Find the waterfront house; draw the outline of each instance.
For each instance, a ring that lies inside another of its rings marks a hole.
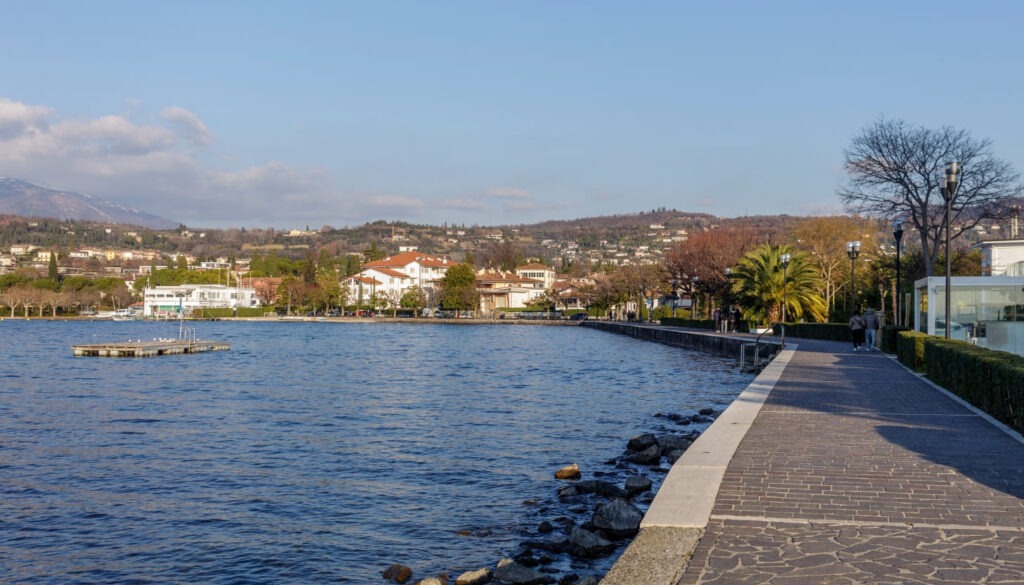
[[[144,289],[144,305],[143,314],[148,317],[165,318],[177,318],[180,312],[186,317],[192,315],[194,311],[201,309],[218,308],[233,309],[259,307],[261,304],[254,288],[234,287],[223,285],[197,284],[183,284],[181,285],[148,287]]]
[[[554,269],[541,263],[531,263],[516,268],[515,273],[521,277],[542,281],[542,287],[546,290],[552,287],[556,278],[556,273]]]
[[[480,295],[480,311],[482,315],[490,315],[499,309],[520,308],[525,308],[534,300],[544,295],[545,289],[543,281],[535,279],[523,277],[511,272],[482,269],[476,273],[475,277],[477,290]]]
[[[342,280],[340,284],[348,288],[350,300],[357,303],[360,299],[369,299],[371,295],[396,303],[411,287],[416,286],[427,292],[428,299],[433,299],[436,287],[436,282],[443,278],[448,269],[457,263],[443,256],[433,256],[413,250],[366,263],[360,273]]]

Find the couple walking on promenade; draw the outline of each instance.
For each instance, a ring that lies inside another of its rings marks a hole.
[[[1024,583],[1024,438],[906,369],[880,351],[855,359],[845,343],[795,339],[675,465],[644,520],[642,532],[606,578],[609,584],[682,585],[735,584],[895,584]],[[730,448],[728,436],[739,435]]]
[[[863,317],[856,308],[850,318],[849,323],[853,344],[854,351],[860,351],[862,345],[866,351],[871,351],[876,350],[876,333],[880,329],[881,323],[877,313],[872,309],[868,308]]]

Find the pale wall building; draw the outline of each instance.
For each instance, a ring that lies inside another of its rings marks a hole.
[[[190,316],[196,309],[215,308],[226,308],[231,309],[260,307],[260,302],[254,288],[232,287],[221,285],[195,284],[184,284],[182,285],[149,287],[144,289],[144,316],[162,318],[178,317],[180,309],[184,316]]]

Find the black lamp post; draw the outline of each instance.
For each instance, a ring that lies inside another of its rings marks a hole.
[[[787,319],[787,270],[792,256],[788,253],[783,253],[780,258],[782,266],[784,270],[783,289],[784,299],[782,307],[782,322],[785,323]]]
[[[855,295],[854,296],[855,280],[855,259],[859,256],[860,248],[860,241],[853,241],[851,242],[847,242],[847,253],[851,261],[851,272],[849,297],[850,301],[850,311],[852,315],[854,309]]]
[[[901,303],[902,297],[900,285],[901,269],[900,259],[901,247],[901,242],[903,234],[902,220],[897,219],[892,223],[893,230],[893,234],[896,244],[896,267],[895,265],[896,276],[895,323],[897,327],[902,326],[902,318]]]
[[[949,340],[952,320],[951,314],[951,205],[959,185],[960,163],[954,161],[946,164],[944,181],[940,189],[945,203],[945,248],[946,260],[945,283],[945,319],[946,323],[944,337]]]
[[[789,253],[784,253],[780,257],[784,272],[783,285],[783,290],[784,298],[782,308],[781,339],[781,346],[785,348],[785,328],[787,308],[788,301],[787,296],[787,271],[791,256]]]

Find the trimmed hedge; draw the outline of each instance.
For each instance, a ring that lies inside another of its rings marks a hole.
[[[785,323],[785,331],[787,336],[801,338],[840,341],[852,341],[851,333],[848,326],[844,324],[834,323]],[[773,324],[773,332],[776,336],[781,335],[780,324]]]
[[[661,325],[671,326],[693,328],[711,330],[715,330],[715,324],[713,320],[705,320],[671,317],[665,317],[660,320]],[[741,331],[746,329],[742,325],[741,323]]]
[[[1024,432],[1024,358],[1015,354],[978,347],[965,342],[925,336],[924,357],[928,378],[1019,432]]]
[[[193,317],[206,319],[211,318],[250,317],[262,317],[268,309],[264,307],[258,307],[254,308],[246,307],[236,309],[238,314],[235,314],[235,310],[230,308],[204,308],[193,311]]]
[[[926,334],[908,330],[897,333],[896,350],[897,357],[902,364],[917,372],[923,372],[925,369],[925,341],[934,338]]]
[[[889,354],[897,354],[898,337],[898,333],[904,331],[910,331],[910,328],[898,327],[894,325],[886,325],[881,328],[879,344],[882,351]]]

